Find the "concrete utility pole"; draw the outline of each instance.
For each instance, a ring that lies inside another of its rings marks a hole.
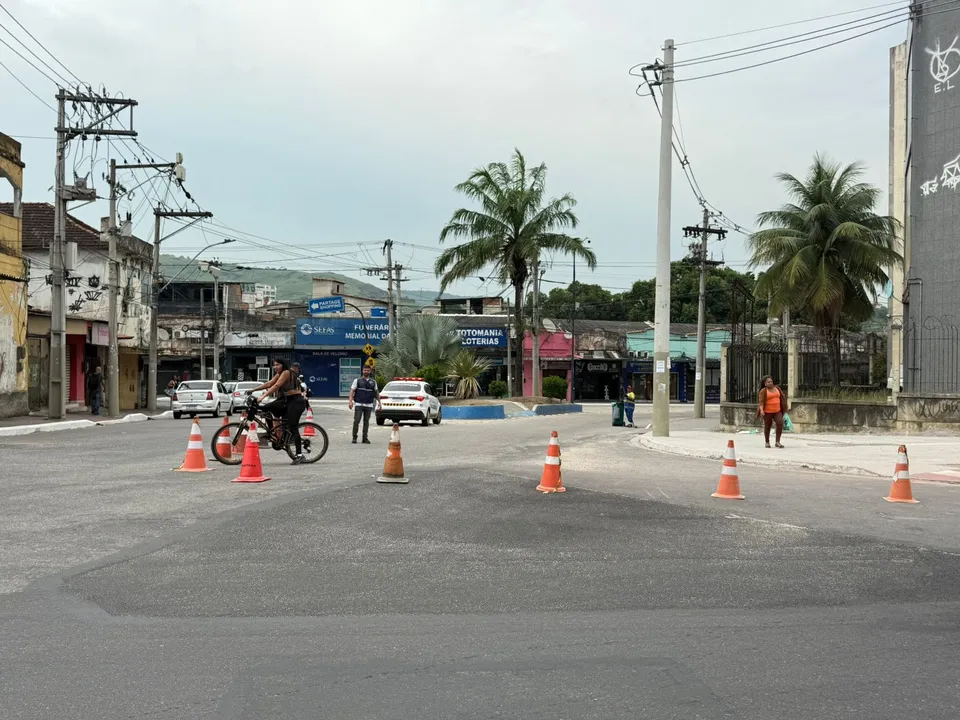
[[[384,248],[386,256],[386,266],[388,289],[388,320],[390,337],[393,337],[396,331],[396,308],[394,303],[393,276],[394,269],[392,259],[392,251],[393,241],[389,239],[385,241]]]
[[[578,304],[576,298],[577,287],[576,282],[576,265],[577,257],[574,253],[573,258],[573,267],[571,288],[572,292],[571,333],[571,364],[570,375],[571,379],[570,386],[570,402],[576,402],[575,395],[576,373],[575,355],[576,345],[575,322],[578,309]],[[584,238],[583,243],[590,244],[589,238]]]
[[[108,414],[112,417],[118,417],[120,413],[119,404],[119,361],[118,338],[118,322],[119,266],[117,249],[118,241],[117,216],[116,175],[117,164],[115,159],[111,159],[110,163],[109,186],[110,184],[108,237],[109,247],[108,251],[109,335],[107,381]]]
[[[703,212],[703,227],[684,227],[685,237],[700,236],[701,243],[698,258],[700,269],[697,346],[696,364],[694,418],[705,418],[705,364],[706,344],[705,340],[706,324],[706,282],[708,267],[722,265],[721,261],[711,261],[707,259],[707,251],[708,239],[711,234],[716,234],[721,240],[725,235],[727,230],[711,228],[709,224],[711,215],[705,205]]]
[[[220,381],[220,374],[219,355],[220,351],[218,339],[220,335],[219,326],[219,276],[221,265],[218,261],[205,261],[200,263],[200,269],[211,274],[214,286],[213,301],[214,308],[213,315],[212,349],[213,355],[213,380]]]
[[[655,300],[653,420],[652,435],[660,437],[669,437],[670,381],[670,295],[671,272],[670,239],[672,179],[672,145],[674,98],[674,39],[667,39],[664,43],[664,62],[661,71],[660,81],[663,99],[660,151]]]
[[[52,419],[63,419],[66,415],[67,383],[66,350],[66,283],[65,272],[70,269],[66,267],[68,201],[92,202],[97,199],[96,191],[79,180],[72,186],[66,186],[65,159],[67,147],[71,139],[80,136],[119,136],[136,137],[137,133],[133,129],[133,108],[138,105],[136,100],[70,92],[61,88],[56,95],[58,107],[56,160],[54,233],[50,248],[51,284],[50,374],[48,390],[48,416]],[[111,300],[111,320],[113,332],[109,350],[108,377],[108,412],[114,416],[119,412],[118,380],[115,388],[110,382],[110,376],[116,369],[118,357],[116,353],[115,300]],[[128,129],[108,127],[103,124],[118,116],[124,108],[129,109]],[[76,126],[68,124],[66,117],[66,102],[69,102],[83,120]],[[112,221],[110,237],[113,250],[109,272],[113,274],[116,254]],[[110,280],[110,292],[114,292],[117,280]]]
[[[532,333],[532,382],[531,397],[540,397],[542,392],[540,380],[539,343],[540,328],[539,315],[540,263],[538,256],[534,264],[532,308],[531,316],[532,320],[531,335]]]
[[[513,376],[512,337],[512,315],[509,300],[507,302],[507,322],[506,327],[507,357],[506,361],[507,365],[507,375],[508,397],[515,397],[514,393]]]
[[[151,310],[150,340],[148,374],[148,410],[155,412],[157,407],[158,331],[158,306],[160,289],[160,249],[162,240],[166,239],[186,229],[195,223],[190,223],[165,237],[161,239],[161,218],[192,218],[196,223],[203,219],[213,217],[213,213],[206,211],[163,211],[159,207],[154,211],[155,219],[155,226],[152,275]]]

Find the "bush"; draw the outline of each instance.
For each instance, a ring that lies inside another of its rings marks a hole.
[[[502,398],[506,396],[508,389],[507,385],[504,381],[498,380],[494,380],[489,383],[488,390],[488,395],[497,398]]]
[[[416,373],[416,377],[421,377],[434,389],[435,393],[441,393],[444,386],[445,374],[438,365],[429,365],[420,368]]]
[[[375,378],[377,385],[379,391],[382,391],[383,388],[388,381],[386,377],[381,374],[377,373]]]
[[[544,397],[553,398],[562,400],[566,398],[568,383],[564,378],[552,376],[543,379],[542,384],[542,390]]]

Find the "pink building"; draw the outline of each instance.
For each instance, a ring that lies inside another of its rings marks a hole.
[[[541,378],[553,376],[564,378],[568,382],[567,400],[570,400],[570,372],[572,344],[572,336],[561,331],[552,332],[542,329],[540,336],[539,354],[541,370]],[[524,396],[541,396],[542,392],[533,392],[532,379],[533,366],[532,361],[532,352],[533,340],[531,332],[526,332],[524,337],[523,388]]]

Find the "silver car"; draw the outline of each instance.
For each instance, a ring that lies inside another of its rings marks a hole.
[[[173,395],[171,405],[174,418],[179,420],[184,414],[192,418],[200,414],[209,414],[213,417],[218,417],[222,412],[231,417],[233,413],[232,399],[221,382],[209,380],[191,380],[180,383]]]
[[[231,395],[232,410],[236,412],[241,412],[245,409],[246,393],[264,384],[260,382],[250,381],[240,381],[235,383]],[[252,393],[257,399],[263,395],[263,391]]]

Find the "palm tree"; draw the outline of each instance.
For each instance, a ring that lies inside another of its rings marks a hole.
[[[467,180],[457,185],[456,190],[479,205],[479,209],[462,208],[455,211],[439,237],[441,245],[449,239],[463,240],[462,244],[444,249],[435,262],[435,272],[441,279],[441,293],[452,283],[487,274],[502,285],[513,287],[515,323],[519,337],[523,337],[525,288],[544,254],[574,255],[584,260],[591,269],[596,268],[596,257],[581,239],[565,234],[561,230],[577,228],[578,220],[573,211],[577,201],[569,194],[549,199],[545,197],[546,164],[529,169],[521,152],[516,148],[510,163],[497,162],[474,170]],[[515,377],[522,378],[523,353],[518,351]]]
[[[396,333],[381,343],[378,352],[378,371],[387,378],[413,375],[422,367],[437,365],[442,366],[460,351],[461,341],[456,322],[450,317],[422,315],[407,315],[398,325]]]
[[[809,315],[815,327],[830,335],[834,384],[839,383],[839,330],[841,317],[861,322],[871,317],[877,292],[888,280],[887,269],[903,260],[894,247],[899,225],[896,218],[874,214],[881,190],[860,181],[865,169],[861,163],[853,163],[845,167],[816,155],[805,180],[801,180],[786,172],[775,176],[785,187],[791,201],[778,210],[760,213],[757,224],[765,228],[751,235],[748,241],[752,267],[770,265],[759,277],[755,287],[756,297],[770,298],[770,315],[777,316],[786,309]]]
[[[471,399],[477,397],[480,391],[478,378],[491,367],[490,359],[476,357],[474,353],[469,351],[462,351],[447,363],[447,378],[457,380],[455,395],[457,399]]]

